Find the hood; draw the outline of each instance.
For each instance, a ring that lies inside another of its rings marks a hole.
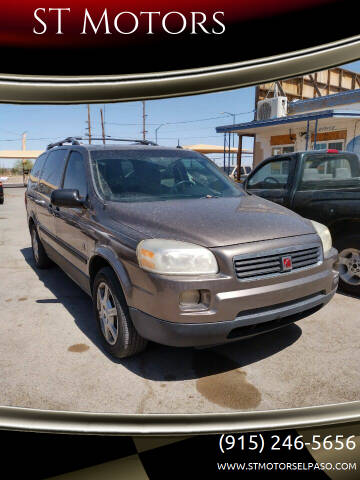
[[[139,232],[141,238],[158,238],[173,239],[193,243],[207,247],[216,247],[309,234],[314,234],[314,229],[309,221],[283,207],[259,197],[246,194],[240,197],[222,198],[206,198],[134,203],[122,203],[112,202],[107,204],[108,213],[113,221],[121,223]]]

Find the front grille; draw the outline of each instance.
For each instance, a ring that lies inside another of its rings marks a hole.
[[[320,244],[310,244],[312,245],[279,249],[275,251],[264,252],[256,254],[251,254],[241,255],[234,257],[234,266],[237,278],[243,281],[247,281],[277,275],[281,275],[316,265],[322,261],[322,250]],[[282,257],[291,257],[292,266],[291,270],[284,270],[282,263]]]
[[[263,313],[272,313],[278,311],[279,309],[283,309],[287,307],[294,306],[313,299],[320,298],[326,295],[326,291],[322,290],[313,294],[293,300],[276,304],[271,305],[264,307],[260,307],[252,309],[240,311],[236,317],[236,319],[247,316],[252,315],[257,315]]]
[[[323,304],[320,304],[305,310],[288,316],[265,322],[247,326],[238,327],[230,331],[227,337],[229,339],[237,338],[256,335],[282,327],[300,320],[315,313],[322,308]]]

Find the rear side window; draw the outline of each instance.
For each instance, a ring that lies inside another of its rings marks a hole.
[[[41,170],[44,164],[46,157],[46,153],[45,153],[41,155],[40,155],[35,162],[35,163],[32,169],[29,177],[32,182],[37,182],[39,178]]]
[[[63,173],[67,154],[68,150],[62,149],[50,152],[47,158],[43,169],[41,174],[40,189],[41,192],[49,197],[52,191],[59,188],[61,183]]]
[[[67,165],[64,180],[63,188],[68,189],[77,189],[81,197],[87,197],[87,187],[86,174],[85,169],[84,160],[82,156],[79,152],[73,151],[75,152],[71,152]]]
[[[315,190],[338,189],[351,188],[360,186],[360,163],[357,155],[337,154],[332,155],[306,155],[304,163],[299,190]]]

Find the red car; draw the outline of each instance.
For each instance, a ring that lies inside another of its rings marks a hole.
[[[3,204],[4,202],[4,194],[3,185],[1,181],[0,182],[0,204]]]

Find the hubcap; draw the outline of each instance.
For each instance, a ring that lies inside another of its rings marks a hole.
[[[37,234],[35,228],[33,228],[31,237],[32,239],[32,247],[35,259],[38,263],[39,257],[39,247],[37,238]]]
[[[117,311],[112,293],[109,287],[105,282],[101,282],[98,287],[97,292],[97,308],[100,321],[101,327],[102,332],[105,339],[110,345],[114,345],[118,337],[118,324]]]
[[[353,248],[349,248],[341,251],[339,254],[338,268],[340,277],[344,282],[350,285],[356,286],[360,286],[360,250]]]

